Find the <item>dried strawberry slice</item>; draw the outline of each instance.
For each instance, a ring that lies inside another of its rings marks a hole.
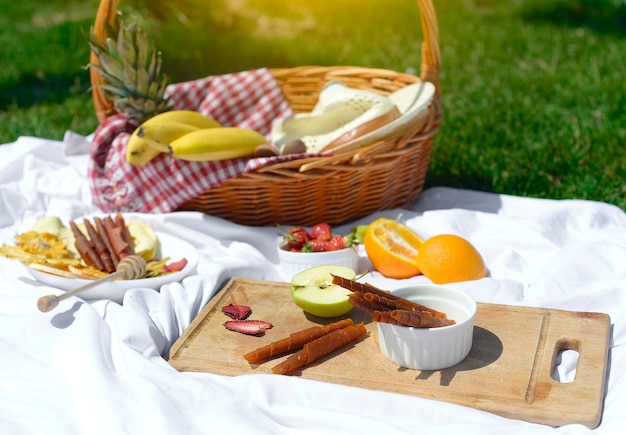
[[[230,304],[221,308],[222,312],[231,318],[235,320],[243,320],[247,318],[251,313],[251,308],[244,305],[240,305]]]
[[[265,331],[273,327],[271,323],[259,320],[235,320],[231,321],[228,321],[223,324],[229,330],[249,335],[260,336],[264,335]]]
[[[187,260],[188,259],[184,258],[183,259],[170,263],[164,266],[163,265],[163,270],[167,272],[176,272],[182,270],[187,264]]]

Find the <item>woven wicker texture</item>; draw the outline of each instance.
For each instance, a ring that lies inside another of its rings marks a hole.
[[[332,80],[338,80],[351,87],[387,95],[407,85],[427,80],[436,86],[436,95],[430,107],[427,122],[417,128],[411,126],[391,137],[356,151],[349,151],[328,157],[315,157],[273,164],[224,182],[182,205],[179,210],[200,211],[246,225],[313,225],[322,221],[334,225],[348,222],[380,210],[409,206],[417,199],[422,190],[428,168],[433,141],[442,120],[441,95],[439,87],[439,73],[440,59],[437,17],[431,0],[417,0],[424,39],[422,50],[420,77],[384,69],[347,66],[305,66],[269,70],[279,83],[286,98],[296,112],[312,112],[324,84]],[[97,38],[104,39],[104,25],[115,13],[119,0],[101,0],[94,23],[94,31]],[[100,122],[115,113],[112,102],[104,98],[98,87],[93,87],[94,108]],[[91,68],[91,84],[103,83],[103,78]],[[92,63],[97,61],[92,54]]]

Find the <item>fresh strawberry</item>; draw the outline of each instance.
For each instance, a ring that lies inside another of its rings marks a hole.
[[[310,234],[303,227],[297,226],[289,229],[283,235],[284,244],[283,245],[286,250],[294,250],[292,249],[300,250],[311,238]]]
[[[327,250],[332,251],[346,248],[346,240],[344,236],[339,235],[335,235],[329,240]]]
[[[312,227],[311,232],[311,238],[315,239],[327,241],[331,239],[332,235],[332,229],[330,225],[326,223],[318,223]]]
[[[329,243],[329,241],[316,239],[312,239],[306,243],[302,249],[302,252],[323,252],[328,251]]]

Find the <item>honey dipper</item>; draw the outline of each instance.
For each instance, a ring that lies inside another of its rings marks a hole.
[[[129,255],[121,260],[118,264],[115,272],[89,283],[59,295],[48,295],[40,297],[37,302],[38,309],[42,312],[48,312],[55,308],[59,302],[80,292],[91,288],[106,282],[119,278],[128,280],[141,278],[145,274],[146,268],[146,262],[140,255]]]

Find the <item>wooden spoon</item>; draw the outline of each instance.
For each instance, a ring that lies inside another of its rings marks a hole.
[[[127,280],[138,279],[144,276],[147,265],[145,259],[137,255],[131,255],[124,258],[119,262],[115,272],[89,283],[59,295],[48,295],[40,297],[37,302],[38,309],[42,312],[48,312],[55,308],[61,301],[83,291],[94,287],[106,282],[119,278]]]

